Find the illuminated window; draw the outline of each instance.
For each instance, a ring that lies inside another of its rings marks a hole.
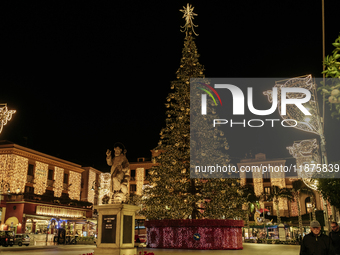
[[[52,169],[49,169],[48,172],[48,180],[53,180],[53,176],[54,172]]]
[[[130,187],[130,192],[135,192],[137,187],[136,186],[135,184],[131,184]]]
[[[64,175],[64,179],[63,183],[66,184],[68,184],[68,174],[65,173]]]
[[[264,191],[266,194],[270,194],[270,187],[266,187],[265,186]]]
[[[34,176],[34,165],[30,164],[28,166],[28,170],[27,175]]]

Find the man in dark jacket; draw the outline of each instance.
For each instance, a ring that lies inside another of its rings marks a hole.
[[[332,244],[334,248],[334,251],[336,255],[340,255],[340,235],[339,226],[337,222],[332,222],[331,225],[332,230],[329,235],[330,239],[331,237]]]
[[[307,234],[303,239],[301,244],[300,255],[334,255],[333,247],[331,241],[331,240],[328,236],[321,233],[321,227],[319,222],[317,221],[312,221],[310,225],[311,231],[311,233]]]

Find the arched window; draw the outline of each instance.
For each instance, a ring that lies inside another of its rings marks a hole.
[[[313,208],[312,201],[311,197],[307,197],[305,200],[306,212],[308,213],[312,212]]]

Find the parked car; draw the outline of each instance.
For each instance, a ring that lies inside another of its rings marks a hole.
[[[0,244],[5,247],[12,246],[14,245],[14,232],[12,231],[0,231]]]
[[[19,246],[26,245],[27,247],[30,243],[30,237],[26,234],[16,234],[14,242],[14,244],[17,244]]]

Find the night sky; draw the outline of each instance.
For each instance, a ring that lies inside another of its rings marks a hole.
[[[180,26],[185,24],[180,10],[188,1],[52,1],[30,2],[1,2],[1,38],[0,103],[8,103],[8,108],[18,110],[0,135],[0,140],[9,140],[32,149],[86,166],[92,166],[102,171],[109,171],[105,160],[107,148],[113,149],[114,142],[122,142],[126,147],[128,160],[133,163],[139,157],[151,158],[150,150],[157,146],[160,129],[165,126],[165,99],[170,90],[170,82],[176,78],[175,73],[179,66],[185,33],[180,33]],[[199,35],[196,39],[201,64],[205,66],[205,77],[293,77],[309,74],[322,78],[322,20],[321,1],[284,0],[286,1],[190,1],[194,7],[196,30]],[[226,134],[230,147],[229,153],[234,159],[242,158],[247,151],[267,153],[267,157],[280,158],[290,157],[285,147],[303,138],[305,134],[297,130],[284,133],[276,131],[267,137],[262,136],[246,139],[240,130],[237,135]],[[326,1],[325,6],[326,42],[326,55],[331,54],[332,44],[340,33],[339,13],[340,1]],[[327,105],[326,126],[327,147],[330,160],[338,160],[337,150],[339,142],[339,122],[331,119]],[[258,88],[262,91],[270,88]],[[264,97],[258,100],[268,100]]]

